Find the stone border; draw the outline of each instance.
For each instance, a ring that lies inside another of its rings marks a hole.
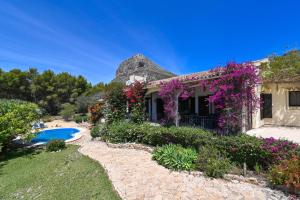
[[[267,182],[266,181],[258,180],[257,178],[253,177],[245,177],[241,175],[227,174],[226,174],[223,179],[224,180],[232,182],[237,184],[241,182],[249,183],[251,184],[263,186],[267,186]],[[113,144],[115,143],[104,142],[106,143],[108,147],[112,148],[129,149],[141,150],[151,153],[153,152],[155,148],[150,146],[142,145],[144,144],[132,143],[121,143]],[[194,176],[204,176],[203,172],[199,171],[190,171],[192,172],[186,171],[182,171],[179,173],[183,173]]]
[[[227,174],[224,177],[224,179],[230,181],[234,183],[244,182],[248,183],[262,186],[266,186],[268,185],[266,181],[260,180],[256,179],[258,178],[252,177],[245,177],[241,175]]]
[[[151,153],[155,150],[153,149],[155,148],[141,144],[135,143],[121,143],[113,144],[115,143],[104,142],[106,143],[108,147],[113,148],[130,149],[141,150],[145,151],[149,153]]]

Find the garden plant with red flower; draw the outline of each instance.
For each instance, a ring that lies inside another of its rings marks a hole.
[[[128,103],[127,103],[130,114],[131,120],[136,123],[142,123],[144,120],[144,100],[145,94],[144,83],[138,82],[140,81],[135,81],[135,82],[128,86],[124,89],[124,95],[126,96],[127,100]]]
[[[282,160],[279,164],[272,167],[269,171],[268,178],[271,184],[275,185],[284,186],[285,186],[288,191],[296,194],[300,195],[300,160],[299,156],[294,156],[290,159],[286,160]]]

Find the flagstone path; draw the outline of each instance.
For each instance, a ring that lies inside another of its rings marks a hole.
[[[265,187],[247,183],[226,181],[221,179],[211,179],[200,176],[195,176],[187,173],[179,172],[173,172],[159,165],[151,159],[151,154],[145,151],[132,149],[109,148],[104,142],[96,141],[92,141],[89,135],[89,131],[85,131],[83,137],[76,143],[81,145],[80,152],[99,162],[107,171],[108,176],[112,182],[115,189],[124,200],[169,200],[207,200],[228,199],[232,200],[239,199],[249,200],[276,199],[289,199],[282,193]]]

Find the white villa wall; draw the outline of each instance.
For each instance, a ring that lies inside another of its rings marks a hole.
[[[291,91],[300,91],[300,83],[284,83],[280,84],[266,84],[261,88],[262,93],[265,93],[272,94],[272,118],[266,118],[262,120],[260,118],[260,114],[259,110],[254,116],[253,121],[253,128],[257,128],[263,125],[269,125],[292,126],[300,126],[300,107],[290,107],[288,102],[289,102],[288,92]]]

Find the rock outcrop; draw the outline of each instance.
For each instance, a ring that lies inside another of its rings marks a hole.
[[[123,82],[124,83],[133,75],[138,76],[145,77],[147,82],[155,80],[158,80],[175,76],[177,75],[165,70],[159,66],[143,55],[141,54],[137,54],[132,57],[122,62],[116,72],[116,76],[114,80],[113,81]]]

